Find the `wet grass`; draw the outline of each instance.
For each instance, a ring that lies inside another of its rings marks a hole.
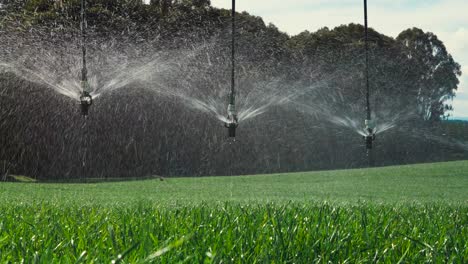
[[[370,262],[399,263],[468,263],[468,162],[445,163],[373,169],[226,178],[220,177],[189,179],[177,179],[91,184],[0,183],[0,192],[0,263],[50,263],[152,263],[256,263],[343,263]]]
[[[4,183],[0,184],[0,200],[5,201],[11,201],[15,203],[44,202],[99,205],[131,204],[144,201],[161,205],[188,204],[198,204],[202,202],[215,203],[228,201],[246,203],[285,202],[293,201],[297,202],[324,201],[335,203],[353,204],[365,202],[377,204],[384,203],[432,203],[436,202],[468,204],[468,162],[464,161],[367,169],[264,175],[227,177],[181,178],[121,182],[82,184],[76,183],[70,184],[38,183],[32,184]]]

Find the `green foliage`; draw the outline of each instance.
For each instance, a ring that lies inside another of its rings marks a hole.
[[[171,208],[142,203],[136,203],[130,206],[85,206],[75,205],[62,207],[58,204],[49,203],[33,204],[0,206],[0,247],[2,251],[0,258],[2,262],[47,263],[107,263],[111,261],[129,263],[149,262],[164,263],[186,262],[197,263],[210,263],[231,262],[235,263],[276,262],[304,263],[341,262],[381,262],[395,263],[402,261],[409,263],[434,262],[465,263],[468,259],[468,250],[466,246],[468,235],[468,207],[447,207],[443,205],[417,206],[370,206],[366,205],[342,206],[315,203],[303,204],[284,204],[268,203],[260,205],[241,205],[230,203],[214,206],[205,204],[193,206],[181,205]]]
[[[378,93],[380,97],[394,98],[399,97],[397,101],[414,107],[410,111],[418,112],[422,120],[438,121],[453,108],[446,103],[452,99],[459,83],[458,77],[461,75],[460,66],[447,51],[445,45],[435,34],[416,28],[403,31],[395,40],[370,29],[369,33],[370,49],[370,60],[371,70],[370,74],[372,94]],[[355,24],[341,25],[333,29],[323,28],[314,33],[304,32],[292,37],[288,42],[289,48],[307,58],[315,64],[324,63],[329,71],[334,71],[348,64],[347,73],[358,77],[362,70],[361,66],[356,69],[357,62],[361,64],[364,62],[355,59],[364,51],[364,26]],[[359,89],[352,89],[351,94],[358,95]],[[358,80],[354,87],[358,87],[362,80]],[[338,88],[346,85],[339,83]]]
[[[461,74],[460,65],[456,63],[436,35],[417,28],[413,28],[404,31],[395,39],[385,36],[371,29],[368,34],[371,45],[371,84],[374,92],[378,89],[385,90],[385,96],[392,97],[399,95],[399,101],[403,101],[403,105],[414,105],[413,111],[418,112],[423,120],[438,121],[453,109],[448,103],[454,96],[459,82],[458,78]],[[150,5],[143,5],[141,0],[98,0],[88,2],[88,23],[102,35],[115,35],[124,32],[141,32],[144,40],[158,35],[175,37],[182,36],[189,38],[194,34],[199,39],[209,39],[213,34],[223,30],[226,25],[221,22],[228,19],[230,15],[228,11],[211,8],[209,0],[180,0],[176,1],[164,0],[152,1]],[[335,72],[340,67],[349,69],[348,75],[359,76],[361,70],[353,71],[355,65],[362,62],[355,60],[364,49],[364,27],[357,24],[342,25],[333,29],[323,28],[313,33],[307,31],[292,37],[280,32],[274,25],[266,26],[261,18],[242,13],[239,17],[239,40],[245,39],[256,43],[251,47],[280,60],[276,63],[265,63],[273,68],[279,65],[287,65],[288,58],[294,57],[298,68],[306,68],[321,65],[324,71]],[[19,24],[25,27],[44,25],[50,27],[67,25],[72,28],[78,25],[70,22],[79,20],[79,10],[80,2],[76,0],[65,1],[43,0],[21,0],[6,3],[7,17],[3,20],[17,22],[19,17],[23,21]],[[346,88],[344,83],[335,83],[338,89],[346,90],[347,96],[352,99],[361,95],[360,87],[361,79],[356,78],[356,83],[352,83],[353,89]],[[266,58],[252,56],[252,60],[260,62]],[[389,84],[384,80],[392,79],[398,84]],[[307,78],[307,71],[302,75],[294,78]],[[7,22],[0,21],[0,25]],[[165,41],[171,42],[172,38]]]
[[[445,101],[453,99],[459,82],[458,78],[461,74],[461,66],[455,62],[451,55],[447,51],[445,45],[435,34],[416,28],[404,30],[396,39],[405,46],[407,55],[406,63],[417,66],[413,69],[417,76],[414,80],[414,84],[419,90],[418,104],[421,108],[421,114],[425,119],[433,121],[439,121],[441,117],[447,114],[447,110],[451,110],[451,106],[446,105]]]
[[[343,25],[333,29],[323,28],[315,32],[306,32],[290,37],[271,24],[266,26],[262,18],[243,13],[238,14],[237,57],[240,76],[255,73],[256,77],[268,82],[276,80],[305,87],[318,86],[322,88],[304,94],[304,102],[319,102],[317,116],[306,117],[287,108],[269,111],[243,130],[248,136],[239,149],[243,153],[233,170],[238,174],[359,167],[367,163],[360,149],[347,146],[361,144],[360,138],[344,128],[321,129],[329,122],[319,115],[322,110],[325,116],[349,113],[353,120],[362,120],[365,113],[363,95],[364,87],[364,27],[356,24]],[[166,176],[213,175],[224,173],[227,166],[223,162],[229,159],[220,138],[211,136],[221,130],[194,129],[190,139],[184,130],[191,121],[198,126],[215,129],[214,121],[192,112],[173,111],[179,104],[160,105],[152,103],[152,117],[143,122],[121,112],[119,119],[125,126],[119,127],[120,135],[109,142],[109,137],[98,138],[110,131],[98,132],[90,159],[98,161],[103,156],[110,158],[107,162],[94,162],[92,177],[136,177],[156,173]],[[370,29],[370,70],[371,104],[377,115],[382,112],[395,122],[401,113],[415,116],[398,122],[398,127],[418,127],[426,120],[437,121],[451,110],[449,103],[458,84],[459,66],[434,34],[411,28],[394,39]],[[146,6],[135,0],[87,0],[88,41],[93,43],[147,46],[148,54],[163,51],[185,50],[210,43],[223,50],[221,54],[229,54],[230,26],[230,10],[212,8],[207,0],[183,1],[160,0]],[[43,137],[42,134],[52,135],[68,126],[70,119],[57,109],[70,109],[70,105],[58,99],[42,105],[40,112],[48,109],[55,114],[42,117],[37,110],[27,113],[22,109],[33,109],[35,102],[17,96],[2,100],[1,116],[11,116],[8,111],[18,111],[0,130],[7,143],[0,158],[18,165],[11,173],[27,174],[40,179],[77,178],[82,174],[77,162],[72,159],[77,155],[72,147],[64,149],[44,148],[43,146],[71,145],[62,137]],[[80,0],[56,1],[34,0],[10,0],[4,5],[6,16],[0,18],[0,30],[9,34],[2,34],[3,51],[12,56],[12,50],[30,45],[54,48],[65,40],[76,42],[80,27]],[[460,159],[466,155],[439,154],[442,147],[413,139],[403,144],[396,144],[403,136],[395,129],[378,140],[379,157],[381,165]],[[39,85],[25,82],[20,77],[0,78],[0,89],[11,92],[20,91],[26,86],[42,89]],[[158,162],[151,162],[127,151],[117,151],[128,138],[125,133],[137,134],[141,131],[133,128],[142,125],[146,134],[139,135],[134,143],[135,149],[142,155],[153,158]],[[38,118],[45,123],[61,124],[54,131],[48,127],[30,128],[35,123],[22,121]],[[132,104],[127,105],[138,115],[144,110],[138,105],[148,100],[132,96]],[[39,157],[55,161],[41,164],[40,171],[34,161]],[[68,129],[68,138],[80,138],[78,129]],[[34,100],[45,101],[54,98],[38,92]],[[270,144],[263,131],[257,127],[269,127],[268,136],[278,143]],[[220,56],[216,67],[229,67],[229,63]],[[196,84],[207,89],[218,82]],[[102,100],[99,105],[114,104],[114,99]],[[102,112],[98,113],[106,120],[113,119]],[[23,124],[16,129],[8,129],[16,124]],[[430,52],[434,47],[438,51],[434,55]],[[24,155],[15,154],[20,148]],[[220,83],[227,77],[219,76]],[[30,138],[39,139],[31,143]],[[336,136],[339,132],[346,136]]]
[[[64,204],[73,203],[96,205],[132,204],[141,200],[164,205],[171,205],[176,201],[198,204],[204,202],[232,201],[245,203],[274,201],[279,202],[295,201],[300,202],[315,200],[349,204],[363,201],[392,204],[397,202],[414,203],[468,203],[468,197],[466,191],[468,187],[468,161],[388,167],[381,168],[266,175],[226,177],[186,178],[167,178],[163,180],[152,180],[94,184],[22,184],[6,183],[0,186],[0,199],[17,203],[27,203],[31,201],[59,201]]]
[[[180,262],[203,263],[344,263],[382,262],[387,263],[466,263],[468,259],[468,202],[466,190],[468,186],[468,162],[444,163],[374,169],[241,177],[227,177],[175,179],[97,184],[40,184],[6,183],[0,185],[0,198],[4,201],[0,207],[0,262],[51,263],[172,263]]]
[[[54,9],[55,5],[55,1],[53,0],[28,0],[26,3],[25,8],[26,10],[34,12],[46,12],[50,10]]]

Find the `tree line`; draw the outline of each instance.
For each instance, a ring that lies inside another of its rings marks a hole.
[[[261,18],[244,12],[239,14],[238,32],[238,72],[263,81],[281,79],[279,89],[291,89],[287,83],[300,87],[316,87],[293,99],[291,103],[271,106],[263,115],[240,125],[237,143],[227,142],[223,126],[219,121],[182,104],[179,99],[164,97],[144,89],[121,89],[102,97],[95,104],[89,119],[85,122],[78,116],[76,102],[57,94],[43,85],[28,81],[7,70],[0,70],[0,132],[1,138],[0,165],[2,174],[22,174],[41,179],[60,179],[134,177],[152,175],[175,176],[230,175],[361,167],[366,165],[363,141],[353,128],[356,120],[362,125],[365,118],[364,87],[364,29],[362,25],[352,24],[289,36],[271,24],[265,24]],[[403,30],[395,39],[370,29],[370,79],[374,114],[384,123],[395,127],[378,135],[375,152],[377,165],[384,165],[456,159],[466,156],[462,148],[443,136],[442,121],[451,113],[450,101],[455,95],[461,73],[460,68],[437,35],[417,28]],[[116,51],[138,46],[143,51],[175,51],[203,43],[214,43],[216,50],[207,69],[209,78],[198,77],[201,72],[194,73],[192,83],[202,89],[213,89],[214,82],[228,83],[226,56],[229,52],[230,11],[212,7],[209,0],[152,0],[149,6],[137,0],[88,0],[88,21],[90,40],[114,40]],[[4,55],[14,56],[18,45],[25,48],[38,42],[51,47],[79,35],[79,0],[5,0],[0,8],[0,46]],[[181,71],[172,75],[176,86],[188,73]],[[204,53],[196,55],[194,65],[206,65],[196,56],[207,57]]]

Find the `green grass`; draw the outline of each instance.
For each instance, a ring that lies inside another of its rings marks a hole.
[[[1,183],[0,188],[0,200],[5,201],[12,201],[16,203],[25,203],[43,201],[62,204],[72,203],[105,205],[126,204],[145,201],[162,205],[172,205],[176,203],[187,204],[198,204],[202,202],[221,202],[230,201],[248,203],[281,202],[326,201],[336,203],[356,204],[360,202],[381,203],[424,203],[435,202],[468,204],[468,161],[388,167],[382,168],[284,174],[226,177],[186,178],[178,178],[159,180],[84,184],[62,184],[41,183],[33,184]]]
[[[357,170],[229,177],[190,178],[85,184],[0,183],[0,263],[104,263],[112,261],[127,263],[178,263],[328,263],[360,262],[407,263],[433,262],[468,263],[468,162],[456,162]]]

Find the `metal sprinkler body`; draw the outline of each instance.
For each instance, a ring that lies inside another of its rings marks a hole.
[[[88,114],[89,108],[93,103],[93,99],[90,93],[86,91],[83,91],[80,97],[80,100],[81,112],[83,116],[87,116]]]
[[[238,127],[238,123],[237,112],[234,104],[229,104],[228,107],[228,111],[227,109],[228,114],[227,118],[227,122],[225,122],[225,127],[228,128],[228,137],[231,138],[235,138],[236,136],[236,128]]]
[[[372,120],[368,119],[366,119],[365,122],[365,130],[367,135],[365,136],[364,137],[366,145],[366,149],[370,151],[373,147],[373,141],[375,141],[376,137],[375,132],[375,128],[373,123]]]

